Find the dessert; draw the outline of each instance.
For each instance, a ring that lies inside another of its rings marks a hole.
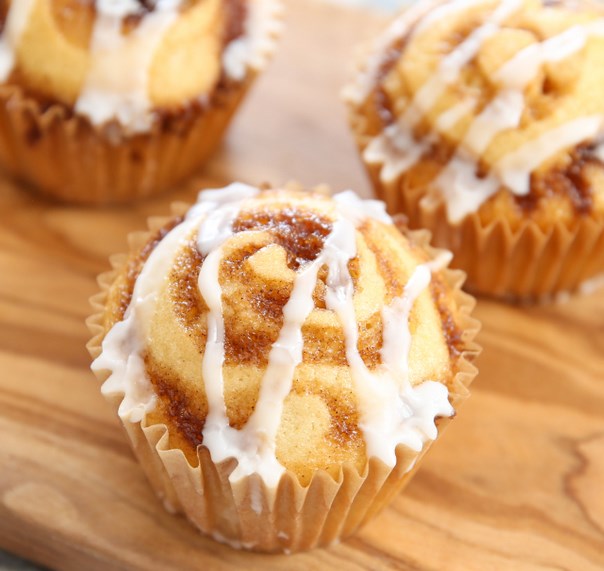
[[[417,3],[395,21],[365,59],[356,81],[347,91],[354,133],[378,195],[386,201],[391,212],[405,212],[412,228],[423,227],[432,230],[436,244],[453,250],[454,265],[467,271],[470,290],[522,300],[535,300],[580,287],[582,283],[604,272],[604,87],[601,64],[604,60],[604,10],[590,1],[492,0],[439,0]]]
[[[92,301],[96,312],[88,323],[94,336],[89,345],[103,394],[113,403],[152,485],[171,509],[182,512],[203,532],[236,547],[265,551],[297,551],[331,543],[350,534],[388,501],[417,470],[418,462],[467,395],[467,386],[476,374],[470,362],[477,351],[473,341],[478,325],[468,316],[474,300],[459,290],[463,275],[444,269],[451,255],[428,247],[426,233],[400,232],[378,201],[362,201],[350,191],[333,196],[293,189],[260,189],[235,183],[225,189],[204,191],[193,208],[178,208],[173,217],[152,222],[149,233],[132,235],[130,255],[114,260],[114,271],[100,277],[103,292]]]
[[[0,3],[0,164],[10,173],[50,196],[75,203],[94,204],[118,203],[154,194],[173,186],[204,163],[215,148],[243,96],[272,53],[277,28],[277,3],[273,0],[10,0]]]

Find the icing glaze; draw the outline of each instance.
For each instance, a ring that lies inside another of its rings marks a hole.
[[[438,117],[436,125],[439,132],[444,132],[455,126],[459,120],[460,120],[465,116],[473,111],[476,105],[476,100],[472,98],[463,100],[443,113]]]
[[[125,313],[123,320],[112,327],[103,340],[101,353],[91,366],[94,371],[108,370],[112,372],[101,388],[104,395],[124,394],[118,413],[122,419],[132,422],[138,422],[155,407],[156,396],[151,385],[146,377],[142,353],[145,343],[145,335],[148,323],[154,312],[157,296],[169,272],[175,256],[198,224],[198,220],[193,219],[177,226],[164,237],[160,248],[155,248],[146,262],[133,290],[132,299]]]
[[[125,393],[119,415],[135,423],[154,406],[155,399],[150,382],[146,379],[141,354],[158,292],[169,273],[170,265],[184,241],[197,231],[197,247],[203,258],[198,280],[199,290],[208,308],[206,347],[200,364],[208,405],[208,410],[203,430],[203,441],[216,464],[231,457],[238,461],[230,477],[231,483],[256,473],[270,487],[275,487],[285,469],[276,458],[276,439],[286,398],[291,390],[297,367],[302,361],[304,341],[301,328],[315,307],[313,297],[320,268],[327,267],[325,304],[336,315],[344,333],[346,356],[353,385],[358,397],[359,425],[363,432],[368,457],[377,457],[390,466],[396,463],[396,445],[403,444],[419,453],[426,441],[437,437],[435,417],[454,415],[445,384],[430,380],[413,387],[408,380],[408,357],[412,341],[408,321],[415,302],[430,284],[432,272],[445,266],[450,259],[444,255],[430,263],[419,265],[411,276],[402,296],[383,309],[383,337],[382,364],[372,371],[367,368],[358,350],[358,333],[354,302],[354,288],[348,265],[357,255],[357,226],[369,218],[388,224],[392,223],[382,202],[361,200],[350,191],[334,195],[332,228],[316,258],[297,269],[291,296],[283,308],[283,323],[277,339],[271,348],[253,413],[241,429],[230,427],[224,396],[225,326],[219,277],[224,245],[233,235],[233,224],[241,210],[252,204],[259,190],[238,183],[222,190],[201,192],[198,203],[190,210],[184,222],[171,231],[153,251],[135,285],[132,301],[122,321],[114,326],[105,337],[101,356],[92,364],[95,370],[107,369],[111,373],[103,387],[105,394]],[[252,507],[256,511],[263,509],[256,501]]]
[[[369,94],[379,76],[382,65],[382,54],[387,50],[400,38],[406,36],[412,26],[422,17],[443,1],[441,0],[423,0],[419,2],[415,2],[405,9],[399,17],[395,19],[382,35],[377,39],[365,64],[359,73],[354,83],[345,87],[342,93],[344,99],[352,103],[361,104]]]
[[[493,169],[505,186],[517,195],[526,195],[530,189],[530,173],[548,159],[563,150],[574,146],[584,141],[593,139],[601,132],[604,121],[604,115],[597,115],[588,117],[581,117],[572,121],[565,123],[558,127],[547,132],[505,156],[495,164]]]
[[[442,0],[424,0],[415,2],[405,9],[398,18],[396,18],[379,38],[372,47],[371,52],[361,71],[358,75],[354,84],[347,86],[343,91],[344,98],[350,102],[360,104],[369,94],[379,76],[383,61],[383,53],[389,49],[399,39],[406,36],[415,24],[429,18],[434,22],[469,8],[483,0],[466,0],[444,4]]]
[[[152,107],[148,93],[149,71],[157,49],[171,25],[176,21],[181,0],[158,0],[153,11],[143,17],[139,25],[127,36],[122,33],[122,21],[127,15],[138,11],[139,5],[135,0],[102,0],[97,3],[97,15],[93,29],[90,50],[91,62],[87,77],[75,106],[76,112],[86,116],[97,126],[115,120],[133,132],[143,132],[150,129],[153,118],[150,112]]]
[[[449,54],[443,58],[435,72],[416,93],[410,102],[401,120],[405,128],[412,128],[416,126],[424,115],[430,110],[442,95],[446,89],[458,79],[461,71],[478,53],[483,44],[498,31],[500,25],[522,5],[522,0],[501,0],[500,4],[484,24],[476,29]],[[426,20],[431,20],[442,11],[448,12],[446,4]],[[461,0],[458,5],[473,5],[477,2],[468,2]],[[417,35],[422,32],[422,23],[416,31]],[[451,9],[456,7],[454,2]]]
[[[428,151],[431,141],[427,140],[416,141],[412,131],[403,131],[397,123],[386,127],[380,135],[372,139],[364,150],[363,157],[368,164],[383,164],[380,175],[383,181],[391,181],[417,163],[424,153]],[[384,162],[384,157],[388,158]]]
[[[486,174],[477,175],[478,161],[498,135],[507,130],[518,128],[526,107],[524,91],[537,75],[544,64],[560,62],[582,50],[591,36],[604,37],[604,19],[581,25],[575,25],[544,41],[532,44],[516,53],[493,74],[493,79],[500,89],[482,111],[472,121],[456,150],[433,184],[445,199],[449,221],[455,223],[476,210],[503,186],[515,194],[522,195],[530,191],[530,174],[545,162],[566,149],[596,137],[603,129],[604,115],[581,117],[555,127],[501,158]],[[414,166],[438,139],[438,134],[443,134],[474,110],[476,103],[472,96],[440,114],[435,121],[436,132],[416,141],[413,130],[437,102],[447,87],[459,79],[461,71],[478,53],[481,47],[523,3],[513,0],[502,0],[484,22],[442,60],[435,71],[407,104],[405,112],[394,124],[386,127],[381,134],[369,141],[363,155],[368,164],[382,164],[380,175],[382,182],[389,183]],[[411,36],[416,37],[443,18],[476,5],[484,4],[484,0],[457,0],[437,6],[418,22]]]
[[[281,24],[277,17],[281,7],[279,0],[249,0],[249,15],[245,23],[245,34],[229,43],[226,47],[223,54],[223,64],[225,72],[231,79],[238,81],[243,80],[248,68],[259,70],[265,66],[268,54],[273,50],[274,38],[281,30]]]
[[[425,141],[416,141],[413,130],[443,94],[448,87],[456,82],[464,66],[475,57],[486,40],[495,34],[502,23],[522,5],[521,0],[502,0],[499,5],[485,23],[475,30],[450,53],[442,60],[434,72],[408,103],[404,113],[396,122],[375,139],[374,146],[370,143],[364,154],[365,160],[371,164],[383,162],[388,165],[380,175],[385,183],[393,180],[415,164],[429,147]],[[479,0],[458,0],[435,8],[418,26],[412,35],[418,35],[427,27],[455,12],[465,10],[479,3]]]
[[[129,15],[138,14],[140,7],[140,3],[136,0],[96,0],[95,9],[98,15],[107,16],[111,16],[119,18],[124,18]],[[170,0],[173,4],[175,0]],[[157,3],[161,3],[161,0]]]
[[[483,202],[496,193],[500,186],[500,181],[491,173],[481,179],[476,172],[476,164],[474,158],[462,152],[458,152],[451,160],[439,175],[434,186],[439,189],[445,200],[449,222],[456,222],[461,220],[470,213],[477,211]]]

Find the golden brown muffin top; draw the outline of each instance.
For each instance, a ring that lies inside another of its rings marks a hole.
[[[601,6],[585,0],[552,2],[539,0],[440,0],[423,2],[403,14],[385,34],[352,95],[356,112],[368,117],[363,129],[366,139],[365,157],[369,162],[386,163],[380,174],[384,182],[403,176],[407,185],[426,187],[446,200],[450,220],[455,223],[476,210],[485,221],[507,216],[518,223],[528,216],[547,226],[554,220],[571,221],[577,217],[594,213],[604,215],[604,148],[601,144],[604,125],[604,20]]]
[[[113,119],[140,132],[148,128],[142,111],[157,110],[174,112],[194,102],[201,103],[216,90],[245,79],[258,46],[252,43],[254,34],[262,34],[262,23],[251,29],[251,15],[264,0],[18,0],[6,0],[0,13],[3,27],[0,43],[0,80],[20,87],[46,104],[58,103],[89,117],[94,124]]]
[[[369,456],[393,464],[396,445],[403,444],[419,451],[426,439],[436,438],[435,417],[454,414],[448,398],[463,347],[457,294],[439,269],[444,261],[401,233],[376,201],[361,201],[350,192],[334,196],[286,190],[258,190],[241,184],[205,193],[185,217],[173,220],[135,249],[112,283],[106,304],[103,352],[93,367],[112,371],[103,391],[125,395],[120,414],[131,420],[140,420],[142,406],[149,424],[162,423],[168,426],[171,445],[182,449],[192,464],[197,464],[197,446],[207,445],[216,463],[234,456],[239,462],[232,479],[258,472],[268,484],[274,484],[284,469],[292,470],[305,485],[319,468],[336,477],[345,462],[363,470]],[[124,365],[144,377],[134,389]]]

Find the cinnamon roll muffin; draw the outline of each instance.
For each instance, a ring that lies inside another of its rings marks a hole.
[[[468,287],[478,292],[520,299],[535,299],[575,288],[604,271],[604,12],[601,6],[586,0],[564,1],[526,0],[434,0],[418,3],[396,19],[367,58],[354,84],[347,91],[353,130],[378,195],[384,198],[391,212],[405,212],[412,227],[430,228],[436,244],[453,250],[454,264],[468,272]]]
[[[202,531],[233,546],[266,551],[296,551],[330,543],[348,535],[386,503],[414,474],[420,459],[464,400],[475,370],[470,363],[477,350],[473,340],[478,325],[468,316],[474,300],[460,291],[461,274],[445,269],[451,254],[429,248],[425,233],[400,232],[379,202],[360,200],[351,192],[330,196],[293,190],[262,190],[236,183],[224,189],[203,192],[192,209],[181,208],[174,217],[153,222],[149,233],[133,235],[130,255],[114,260],[114,271],[101,277],[102,293],[93,301],[96,312],[89,322],[95,335],[89,346],[104,395],[114,404],[153,486],[171,509],[183,512]]]
[[[5,0],[0,2],[0,163],[7,171],[50,196],[72,202],[92,204],[117,203],[151,195],[176,184],[204,163],[217,144],[248,87],[267,62],[278,26],[276,0]]]

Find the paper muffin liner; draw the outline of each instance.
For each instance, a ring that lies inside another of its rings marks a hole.
[[[454,255],[454,263],[468,273],[467,286],[471,291],[521,302],[543,302],[560,299],[563,294],[581,290],[584,284],[604,272],[604,219],[599,221],[592,217],[578,217],[571,227],[558,221],[545,231],[533,220],[524,221],[519,228],[513,230],[507,219],[499,219],[485,226],[477,214],[473,214],[457,225],[448,224],[445,204],[424,204],[420,199],[418,225],[437,229],[439,245],[450,244]]]
[[[129,135],[116,122],[95,128],[86,117],[74,114],[69,108],[59,104],[44,105],[15,85],[0,85],[0,164],[14,177],[36,188],[43,194],[66,202],[93,205],[116,204],[154,195],[180,182],[204,164],[219,144],[232,117],[255,78],[264,68],[274,51],[281,24],[280,3],[275,0],[253,0],[254,12],[248,45],[249,53],[240,63],[243,76],[214,91],[208,98],[208,102],[193,103],[172,117],[162,117],[160,111],[149,132]]]
[[[324,470],[318,470],[307,486],[302,486],[293,472],[286,471],[275,489],[267,488],[258,475],[249,476],[234,484],[227,479],[237,463],[233,459],[217,464],[212,461],[208,451],[203,445],[198,448],[199,466],[191,466],[181,450],[170,447],[168,429],[164,424],[148,424],[146,417],[137,423],[123,417],[122,422],[135,454],[154,489],[169,511],[183,514],[203,533],[232,547],[257,551],[290,553],[333,544],[348,536],[379,512],[410,480],[433,441],[428,441],[419,453],[399,444],[396,451],[397,462],[393,468],[374,458],[370,459],[361,475],[352,464],[344,464],[336,480]],[[475,299],[460,290],[465,277],[462,271],[445,269],[441,275],[451,287],[459,310],[463,349],[456,365],[456,372],[449,386],[449,399],[456,412],[469,395],[468,386],[478,373],[471,362],[481,349],[474,341],[480,324],[470,316]],[[128,258],[125,254],[111,257],[112,270],[99,276],[100,293],[91,299],[94,314],[88,319],[87,324],[93,336],[87,347],[93,359],[99,356],[104,335],[103,318],[108,290]],[[174,218],[150,218],[147,231],[129,235],[130,250],[135,253],[161,228]],[[435,258],[440,251],[429,247],[430,232],[409,232],[410,240]],[[124,393],[107,394],[107,399],[117,413]],[[439,437],[451,418],[438,418],[437,422]],[[182,215],[187,205],[178,204],[172,210],[175,216]],[[97,374],[99,381],[104,382],[108,374]]]
[[[368,162],[363,159],[364,150],[373,138],[368,133],[368,121],[353,107],[351,113],[351,124],[359,150],[377,196],[384,201],[391,213],[402,213],[408,218],[411,228],[424,228],[432,232],[432,241],[436,246],[449,249],[454,255],[452,266],[462,269],[467,275],[465,288],[473,293],[493,296],[517,302],[543,302],[561,298],[564,294],[585,289],[583,286],[604,273],[604,216],[598,219],[595,215],[577,216],[572,225],[555,221],[546,230],[529,218],[515,228],[504,216],[486,225],[478,213],[472,213],[454,225],[448,220],[444,198],[425,187],[411,184],[404,173],[385,182],[381,175],[386,160]]]

